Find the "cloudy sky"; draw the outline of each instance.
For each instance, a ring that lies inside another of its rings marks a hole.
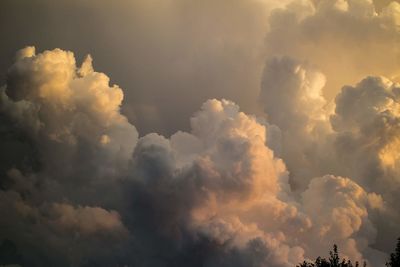
[[[400,234],[400,64],[400,3],[383,0],[91,0],[0,0],[0,220],[0,264],[36,267],[46,266],[111,267],[123,266],[288,267],[326,255],[333,244],[338,244],[342,256],[355,261],[365,261],[372,267],[383,266]]]

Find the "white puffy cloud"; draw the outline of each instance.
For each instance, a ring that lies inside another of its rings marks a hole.
[[[394,235],[399,235],[398,224],[400,220],[398,206],[398,192],[400,184],[398,177],[400,173],[398,161],[399,141],[399,85],[383,77],[367,77],[354,86],[345,86],[336,98],[336,107],[335,112],[331,117],[332,126],[335,131],[335,139],[333,149],[336,155],[334,172],[351,177],[366,189],[381,194],[386,202],[387,209],[379,215],[374,216],[374,222],[378,228],[377,244],[384,248],[389,248],[388,240]]]
[[[388,248],[387,242],[392,234],[398,232],[396,225],[399,220],[397,204],[398,174],[398,142],[397,137],[399,108],[398,101],[399,88],[398,84],[383,77],[367,77],[355,86],[344,86],[336,98],[334,105],[327,105],[322,93],[324,76],[306,63],[302,63],[286,57],[267,60],[261,90],[261,102],[265,107],[268,122],[273,123],[269,128],[279,133],[269,137],[275,150],[287,164],[291,188],[306,195],[315,185],[315,176],[322,176],[327,173],[350,177],[366,190],[383,195],[386,208],[372,209],[362,228],[360,223],[363,219],[366,205],[356,205],[358,210],[328,209],[329,205],[315,196],[309,197],[311,203],[321,203],[321,207],[330,214],[341,213],[336,217],[328,216],[329,226],[317,226],[325,219],[321,215],[322,211],[316,213],[319,217],[313,225],[310,236],[319,236],[317,229],[328,231],[340,220],[340,226],[333,230],[334,234],[325,236],[326,240],[342,239],[335,242],[348,251],[350,258],[360,258],[364,249],[364,255],[371,254],[370,261],[375,265],[383,261],[384,257],[380,252],[374,251],[366,244],[377,243],[379,248]],[[321,254],[329,245],[321,246],[321,240],[316,241],[308,240],[309,247],[314,242],[320,242],[320,246],[310,250]],[[351,220],[359,222],[358,226],[344,223]],[[340,207],[340,201],[333,198],[334,205]],[[349,195],[360,195],[354,189]],[[311,209],[318,209],[313,207],[304,213],[309,214]],[[323,194],[332,196],[332,192]],[[302,206],[307,209],[307,202]],[[360,238],[356,231],[361,231]]]
[[[322,91],[326,81],[325,75],[309,64],[287,57],[274,57],[266,62],[261,84],[260,101],[265,111],[271,132],[268,138],[270,145],[279,156],[283,158],[289,168],[292,188],[304,190],[311,178],[325,174],[320,156],[327,157],[328,153],[326,147],[330,141],[331,127],[329,121],[329,116],[332,109],[323,96]]]
[[[313,226],[309,235],[310,240],[307,242],[307,246],[313,246],[311,250],[315,257],[322,254],[327,251],[333,242],[339,246],[343,255],[347,258],[360,261],[366,258],[374,262],[378,261],[378,255],[381,262],[385,260],[379,251],[372,250],[367,246],[374,243],[376,237],[377,231],[373,224],[368,216],[370,211],[383,209],[384,205],[381,197],[374,193],[368,193],[351,179],[329,175],[323,177],[312,179],[307,190],[302,193],[302,200],[304,212],[310,215],[313,222]]]
[[[318,0],[316,1],[293,1],[285,7],[272,12],[269,30],[266,41],[268,59],[264,71],[261,92],[261,102],[269,122],[273,124],[275,134],[269,136],[268,143],[287,165],[291,188],[300,193],[305,191],[311,178],[328,174],[332,174],[351,178],[366,190],[380,194],[385,202],[385,208],[369,212],[369,219],[377,231],[374,247],[384,251],[389,251],[391,237],[399,234],[398,184],[398,142],[397,138],[398,110],[398,77],[399,3],[393,2],[383,5],[377,10],[372,0]],[[315,88],[318,98],[312,98],[306,87]],[[376,266],[383,257],[371,252],[377,260],[370,263]],[[306,75],[297,74],[296,70],[302,70]],[[323,78],[315,79],[316,73]]]
[[[247,115],[239,111],[239,107],[230,101],[209,100],[203,104],[202,109],[191,118],[192,133],[178,132],[169,139],[153,134],[145,136],[139,140],[133,158],[133,179],[139,179],[139,183],[152,188],[148,201],[155,203],[155,212],[165,215],[158,220],[166,227],[162,232],[172,232],[171,227],[177,223],[191,232],[194,238],[205,237],[230,250],[251,251],[255,244],[264,251],[254,266],[269,264],[275,266],[290,266],[302,260],[304,252],[301,248],[286,243],[284,234],[279,231],[278,223],[290,219],[294,221],[298,220],[299,226],[303,223],[302,219],[297,217],[296,207],[291,207],[280,199],[289,200],[289,191],[285,167],[282,161],[274,157],[273,153],[266,145],[266,128],[257,122],[256,118]],[[262,222],[260,216],[267,219],[272,213],[274,218],[268,218],[269,222]],[[217,259],[210,259],[211,267]],[[220,265],[231,264],[227,262],[219,262]],[[176,209],[170,210],[173,205]],[[186,146],[190,140],[191,145]]]
[[[49,257],[49,262],[60,258],[60,266],[85,259],[79,252],[82,248],[88,256],[103,251],[107,239],[111,236],[124,241],[129,233],[122,222],[119,213],[113,209],[103,208],[102,205],[119,206],[118,200],[103,192],[119,192],[113,181],[122,177],[122,172],[126,169],[138,136],[135,128],[119,111],[123,96],[122,90],[116,85],[109,86],[109,78],[104,74],[93,71],[90,55],[85,59],[81,68],[77,67],[73,53],[57,49],[35,55],[35,47],[28,47],[17,52],[16,61],[7,72],[7,84],[0,89],[0,106],[2,139],[0,143],[6,150],[2,150],[2,165],[0,169],[2,196],[7,201],[2,211],[2,228],[9,230],[2,232],[2,237],[12,240],[25,251],[30,248],[35,238],[43,241],[43,248],[27,253],[26,258],[34,264],[42,265],[40,255],[50,246],[55,255]],[[82,245],[72,249],[70,254],[62,254],[72,244],[77,235],[82,237]],[[9,209],[15,209],[12,214]]]
[[[327,250],[334,241],[341,245],[344,255],[357,259],[369,259],[369,255],[379,255],[370,245],[374,244],[377,230],[371,217],[385,208],[380,196],[366,191],[350,179],[333,176],[312,179],[310,185],[299,198],[291,189],[289,178],[292,166],[302,167],[304,161],[311,167],[317,161],[319,153],[293,166],[288,160],[288,170],[284,162],[292,150],[295,155],[308,155],[304,147],[311,147],[328,135],[336,136],[331,128],[321,91],[325,81],[324,76],[312,67],[287,58],[275,59],[270,62],[264,74],[262,98],[266,101],[267,121],[241,112],[239,106],[228,100],[208,99],[190,120],[191,131],[179,131],[168,138],[156,133],[148,134],[138,139],[136,130],[119,111],[123,92],[118,86],[110,86],[108,76],[94,71],[91,57],[87,57],[80,68],[76,67],[73,53],[58,49],[37,54],[32,47],[20,51],[8,74],[7,84],[1,88],[0,114],[4,120],[1,125],[2,142],[10,147],[11,159],[2,165],[0,197],[4,213],[0,220],[0,237],[9,239],[16,243],[26,260],[34,266],[42,266],[44,261],[63,266],[108,266],[116,263],[150,266],[292,266]],[[298,143],[297,148],[287,148],[287,142]],[[309,175],[306,181],[322,175]],[[34,246],[34,240],[40,240],[42,245]],[[114,241],[108,250],[108,240]],[[275,112],[281,108],[288,113]],[[322,168],[309,172],[317,174]]]
[[[117,134],[124,134],[128,136],[123,144],[129,151],[133,149],[132,141],[134,141],[137,134],[134,127],[119,112],[123,96],[122,90],[117,85],[109,86],[109,78],[104,74],[93,71],[91,56],[87,56],[81,68],[76,67],[75,59],[73,53],[57,49],[36,55],[34,47],[27,47],[18,52],[17,60],[9,70],[7,77],[7,84],[2,95],[4,113],[9,112],[9,116],[18,116],[18,112],[30,112],[34,122],[19,122],[25,125],[36,125],[30,129],[36,135],[42,134],[46,138],[59,142],[76,143],[78,136],[97,143],[104,134],[117,135],[109,141],[121,149],[122,145]],[[13,118],[17,120],[27,119],[22,116]],[[47,114],[44,112],[51,112],[51,116]]]
[[[399,55],[398,46],[399,35],[398,26],[400,15],[399,10],[400,4],[394,1],[385,7],[378,13],[372,0],[295,0],[284,8],[274,11],[269,21],[270,27],[266,42],[268,56],[287,56],[310,62],[318,67],[327,76],[327,82],[324,93],[330,101],[344,84],[354,84],[367,75],[382,75],[398,80],[398,70],[399,64],[397,59]]]
[[[311,66],[296,61],[287,57],[280,58],[275,57],[267,61],[263,75],[260,99],[268,116],[268,121],[279,126],[282,131],[292,131],[303,132],[308,135],[313,132],[318,122],[325,121],[327,116],[323,109],[326,105],[326,101],[322,94],[322,90],[326,82],[326,76]]]
[[[400,113],[399,96],[400,89],[399,85],[383,77],[367,77],[355,86],[345,86],[336,98],[336,108],[334,113],[331,118],[332,125],[334,129],[338,134],[335,142],[338,156],[343,167],[342,171],[347,173],[356,179],[365,186],[383,194],[390,200],[394,197],[399,186],[399,181],[397,177],[400,172],[397,153],[398,149],[399,117]]]
[[[138,136],[135,128],[119,111],[123,96],[122,90],[116,85],[109,86],[109,78],[104,74],[93,71],[90,55],[84,60],[81,69],[77,67],[73,53],[57,49],[36,55],[34,47],[28,47],[18,52],[16,61],[8,71],[6,86],[1,89],[0,110],[7,119],[12,121],[13,125],[37,144],[37,148],[46,164],[45,168],[51,172],[56,170],[59,176],[69,175],[80,168],[83,171],[95,171],[89,164],[101,164],[103,169],[97,168],[99,177],[117,172],[117,167],[122,168],[129,158],[134,147]],[[77,160],[83,153],[79,150],[83,145],[87,146],[88,153],[92,154],[93,162],[88,162]]]
[[[288,174],[284,165],[266,145],[266,137],[269,126],[264,126],[252,117],[240,112],[238,106],[229,101],[208,100],[203,106],[191,119],[192,133],[179,132],[168,139],[155,134],[147,135],[139,140],[133,159],[133,179],[138,179],[138,183],[154,189],[147,192],[146,201],[150,201],[155,213],[162,214],[158,219],[163,227],[159,230],[164,236],[176,230],[177,224],[196,236],[213,240],[219,245],[242,252],[249,251],[256,243],[260,251],[264,251],[255,265],[292,266],[306,258],[312,258],[326,253],[334,241],[339,244],[345,256],[358,260],[370,260],[377,255],[381,256],[377,262],[382,262],[384,256],[369,247],[375,240],[377,231],[369,217],[369,213],[383,209],[384,205],[380,196],[373,193],[369,194],[351,179],[332,176],[312,179],[308,189],[303,193],[300,201],[296,201],[290,189],[287,178]],[[224,265],[230,262],[211,259],[212,264]],[[181,229],[172,236],[179,239]]]
[[[107,266],[131,264],[136,266],[293,266],[302,260],[325,254],[335,241],[342,253],[353,260],[367,259],[372,267],[382,265],[385,255],[376,250],[389,251],[387,245],[398,230],[398,128],[398,48],[399,4],[393,2],[378,12],[370,0],[331,0],[255,1],[205,1],[200,4],[176,0],[164,2],[139,2],[110,6],[102,2],[98,6],[102,21],[112,22],[101,28],[101,35],[116,41],[120,35],[133,36],[124,42],[104,42],[106,49],[97,47],[95,56],[102,59],[102,69],[111,70],[122,84],[129,85],[124,111],[148,133],[154,125],[167,133],[175,131],[200,102],[211,97],[232,97],[245,111],[258,112],[259,106],[254,104],[262,76],[260,99],[267,118],[256,118],[240,111],[239,106],[228,100],[207,100],[190,121],[190,130],[179,131],[167,138],[156,132],[139,138],[135,127],[119,112],[124,94],[106,75],[95,71],[90,55],[78,67],[73,53],[57,49],[36,54],[34,46],[20,50],[6,76],[6,83],[0,90],[0,204],[0,238],[12,239],[31,266]],[[371,77],[354,86],[345,86],[334,103],[329,102],[344,84],[353,84],[369,74],[386,76],[391,79]],[[127,14],[136,23],[126,23]],[[94,27],[89,27],[93,35],[99,34]],[[111,68],[103,62],[112,59]],[[269,59],[262,73],[265,56]],[[282,9],[269,12],[277,5]],[[82,34],[82,40],[92,35]],[[111,55],[110,50],[121,51]]]

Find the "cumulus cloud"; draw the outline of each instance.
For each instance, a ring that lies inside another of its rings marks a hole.
[[[203,104],[202,109],[191,118],[192,133],[178,132],[169,139],[155,134],[147,135],[140,139],[135,150],[133,157],[132,195],[136,211],[143,210],[144,214],[136,214],[149,223],[156,222],[157,235],[170,237],[176,247],[178,242],[189,242],[182,239],[189,234],[191,242],[214,242],[219,249],[214,252],[221,255],[216,258],[211,258],[205,254],[198,264],[230,266],[231,258],[226,262],[221,257],[226,254],[240,253],[241,257],[245,257],[244,252],[251,254],[259,247],[263,251],[260,260],[253,265],[270,264],[278,266],[285,266],[293,264],[302,259],[303,250],[280,242],[284,238],[277,233],[268,233],[259,228],[255,222],[247,222],[245,218],[255,216],[255,209],[264,207],[279,212],[286,213],[284,206],[282,211],[278,211],[281,207],[274,205],[286,205],[279,198],[288,199],[287,173],[281,160],[275,158],[272,151],[265,145],[266,131],[265,127],[257,122],[256,118],[246,115],[239,111],[239,107],[230,101],[210,100]],[[244,266],[251,258],[247,258],[236,265]],[[145,213],[151,207],[152,213]],[[192,145],[185,146],[190,140]],[[144,206],[138,210],[137,205]]]
[[[108,266],[112,265],[173,266],[291,266],[325,252],[332,242],[339,243],[345,256],[380,264],[385,255],[371,247],[375,242],[378,230],[374,223],[374,216],[387,210],[381,195],[368,192],[351,179],[330,175],[309,175],[302,194],[293,193],[289,179],[293,165],[289,158],[287,167],[284,161],[289,154],[286,142],[292,140],[309,147],[323,140],[322,136],[341,136],[334,131],[348,127],[347,118],[339,102],[345,97],[338,96],[335,116],[331,116],[332,128],[321,92],[326,77],[311,66],[288,58],[278,58],[269,62],[264,73],[262,98],[266,103],[267,121],[244,113],[233,101],[210,99],[190,119],[190,131],[179,131],[167,138],[157,133],[151,133],[139,138],[135,128],[120,112],[123,91],[116,85],[110,85],[107,75],[95,71],[89,55],[78,68],[73,53],[58,49],[37,54],[32,46],[19,51],[7,75],[7,82],[2,88],[0,106],[2,144],[9,146],[11,158],[1,165],[1,195],[0,238],[13,241],[23,257],[17,264],[71,266]],[[305,147],[298,146],[292,150],[299,155],[307,155]],[[310,157],[307,164],[311,166],[316,162],[316,158]],[[287,113],[275,112],[282,107]],[[298,123],[290,124],[292,118]]]
[[[329,248],[332,242],[336,243],[340,247],[346,258],[351,258],[359,261],[363,258],[363,254],[368,255],[368,259],[376,264],[384,261],[385,257],[381,252],[369,249],[367,244],[373,244],[375,240],[377,232],[375,227],[368,216],[374,210],[380,210],[384,208],[383,200],[380,196],[374,193],[369,194],[351,179],[329,175],[320,178],[312,179],[307,190],[302,193],[303,209],[311,216],[314,223],[309,236],[308,246],[315,246],[312,250],[315,256],[320,255]]]
[[[385,195],[388,201],[394,201],[399,182],[397,178],[399,172],[397,155],[398,145],[398,134],[399,108],[398,97],[400,88],[398,84],[383,77],[367,77],[354,86],[345,86],[336,98],[336,108],[330,119],[333,128],[336,134],[335,143],[335,152],[340,163],[341,167],[341,172],[351,176],[365,187]]]
[[[325,75],[312,67],[287,57],[280,58],[274,57],[266,63],[261,86],[261,100],[265,107],[265,111],[268,115],[268,120],[277,125],[284,131],[302,131],[308,133],[313,131],[317,122],[326,120],[326,114],[324,114],[323,109],[326,104],[326,100],[322,95],[322,90],[325,85],[326,81]]]
[[[30,250],[35,239],[43,241],[43,248],[51,248],[55,255],[47,257],[50,262],[56,262],[60,257],[60,265],[76,263],[82,265],[85,257],[81,256],[79,250],[84,249],[88,255],[97,253],[104,248],[110,235],[120,240],[127,232],[117,211],[107,209],[97,206],[110,202],[106,195],[100,199],[103,188],[107,188],[126,167],[138,136],[136,130],[119,111],[123,95],[122,91],[117,85],[109,86],[109,77],[93,70],[90,56],[85,59],[81,68],[77,67],[73,53],[58,49],[35,55],[35,47],[28,47],[17,52],[16,61],[8,71],[6,85],[1,88],[0,104],[2,137],[1,145],[8,149],[4,151],[1,156],[9,160],[2,161],[1,180],[3,204],[2,237],[11,240],[24,249],[23,253],[28,264],[42,265],[45,250],[37,249],[25,254],[25,249]],[[82,240],[82,245],[75,248],[70,252],[62,254],[81,236],[90,235]]]
[[[382,195],[387,208],[368,215],[377,229],[377,236],[374,246],[386,251],[390,249],[391,236],[399,234],[398,223],[398,197],[397,143],[398,85],[398,15],[399,4],[395,2],[380,3],[379,10],[375,9],[375,3],[367,0],[359,1],[321,1],[294,1],[282,8],[272,12],[266,40],[267,57],[262,80],[260,99],[268,120],[268,126],[273,132],[268,138],[268,144],[287,164],[291,188],[300,194],[306,190],[311,178],[329,173],[351,178],[368,191],[373,191]]]
[[[40,48],[62,47],[73,48],[78,54],[58,49],[36,53],[34,46],[18,51],[0,90],[0,250],[5,243],[19,252],[9,257],[22,266],[292,266],[303,260],[325,255],[333,243],[337,243],[342,253],[353,260],[367,260],[370,266],[382,266],[394,235],[399,234],[398,192],[399,187],[398,140],[399,93],[398,74],[399,4],[394,2],[377,11],[370,0],[224,1],[119,1],[112,5],[106,1],[87,2],[69,1],[59,5],[50,5],[48,0],[39,0],[24,9],[47,22],[45,27],[39,20],[13,12],[22,8],[15,1],[2,3],[11,9],[1,16],[3,34],[10,37],[17,31],[25,34],[24,42],[38,43]],[[104,70],[125,87],[125,92],[105,74],[95,70],[89,48],[93,52],[97,69]],[[65,8],[79,11],[72,23]],[[6,38],[1,46],[15,48],[12,38]],[[48,38],[36,39],[37,30],[49,32]],[[240,106],[229,100],[206,100],[213,97],[234,99]],[[142,138],[127,118],[141,129]],[[200,110],[187,120],[203,101]],[[12,23],[15,16],[21,23]],[[80,65],[76,59],[84,58]]]
[[[155,1],[137,0],[117,0],[112,2],[105,0],[62,0],[56,6],[52,0],[34,0],[22,3],[11,0],[4,0],[2,4],[3,10],[8,10],[0,18],[2,36],[9,36],[0,45],[0,81],[3,82],[6,70],[13,61],[12,57],[16,49],[33,43],[41,50],[57,47],[74,51],[76,58],[80,59],[90,52],[96,60],[97,69],[105,72],[124,89],[124,103],[122,110],[143,135],[155,131],[169,136],[178,130],[188,130],[187,118],[208,98],[229,98],[240,104],[243,110],[253,113],[259,109],[254,103],[257,98],[260,74],[264,60],[264,39],[268,26],[268,16],[273,8],[282,6],[290,0],[227,0],[205,0],[201,2],[180,0]],[[180,95],[186,101],[177,101],[175,95]],[[15,32],[19,32],[22,38],[14,38]],[[168,104],[175,101],[173,106]]]
[[[389,249],[388,241],[393,233],[398,233],[397,225],[398,219],[398,178],[397,138],[398,110],[398,84],[386,78],[369,76],[354,86],[344,86],[333,104],[328,104],[322,94],[322,90],[324,86],[325,76],[309,63],[286,57],[276,57],[267,61],[263,76],[260,98],[261,102],[264,107],[268,121],[267,127],[278,134],[271,134],[267,139],[276,154],[280,155],[287,165],[289,173],[290,187],[301,195],[313,182],[312,177],[323,176],[327,173],[331,173],[345,177],[350,177],[365,189],[382,195],[386,204],[384,209],[375,210],[370,217],[377,230],[377,243],[380,248]]]
[[[285,160],[291,173],[291,184],[293,189],[305,189],[309,181],[313,177],[326,174],[321,162],[321,155],[327,156],[326,145],[330,142],[329,137],[332,131],[329,123],[329,119],[332,109],[323,96],[322,91],[326,82],[325,75],[308,63],[298,61],[289,57],[274,57],[266,61],[261,83],[260,102],[265,111],[271,132],[268,138],[271,147],[275,148],[274,152]]]
[[[269,21],[270,29],[267,35],[266,43],[268,56],[280,55],[293,57],[303,61],[305,60],[314,63],[327,77],[327,84],[324,93],[330,101],[344,84],[354,84],[367,75],[383,75],[397,80],[399,64],[397,60],[399,53],[397,47],[399,36],[398,28],[399,16],[399,3],[393,1],[377,13],[373,0],[319,0],[315,1],[307,0],[305,1],[294,1],[285,8],[274,11]]]
[[[234,251],[246,259],[236,259],[234,266],[244,266],[251,265],[292,266],[307,257],[314,257],[324,252],[335,242],[341,245],[346,256],[356,260],[368,259],[368,253],[374,255],[381,255],[373,250],[366,252],[375,239],[376,230],[368,217],[370,211],[383,208],[382,198],[375,194],[369,194],[350,179],[332,176],[312,179],[310,185],[299,202],[295,201],[289,187],[286,169],[281,160],[276,158],[266,144],[266,127],[253,118],[241,113],[236,105],[228,101],[210,100],[204,104],[202,110],[192,117],[192,133],[178,133],[169,140],[153,133],[140,139],[134,154],[134,168],[136,188],[140,185],[145,193],[141,192],[141,199],[135,199],[134,204],[145,203],[143,210],[153,209],[146,222],[155,220],[162,223],[156,226],[162,236],[168,236],[177,242],[185,242],[181,239],[189,232],[190,236],[196,240],[213,240],[219,247],[218,253],[223,253],[229,260],[223,260],[218,257],[209,259],[205,256],[201,259],[210,265],[230,266]],[[193,148],[186,157],[187,161],[182,165],[179,156],[180,140],[186,144],[188,140],[192,140]],[[151,185],[152,190],[147,189]]]
[[[122,90],[116,85],[109,86],[109,78],[104,74],[92,71],[90,55],[85,60],[80,68],[76,67],[75,59],[73,53],[58,49],[35,55],[34,47],[28,47],[18,52],[15,64],[9,69],[7,77],[7,85],[1,89],[1,108],[2,114],[21,135],[26,135],[28,140],[37,144],[35,148],[46,163],[44,167],[50,172],[57,172],[57,176],[70,175],[77,171],[88,172],[102,169],[102,173],[97,173],[100,175],[111,172],[117,172],[116,166],[123,167],[130,155],[138,136],[136,130],[119,111],[123,95]],[[94,159],[91,163],[77,160],[84,151],[79,151],[83,145],[87,147],[85,153],[91,154]],[[92,168],[92,164],[101,164],[103,168]]]
[[[77,232],[84,234],[92,234],[103,231],[106,232],[122,232],[125,230],[123,225],[120,220],[120,217],[118,213],[114,211],[108,211],[98,207],[82,207],[74,208],[73,206],[66,204],[54,203],[50,209],[51,216],[56,218],[50,222],[57,227],[65,229],[76,229]]]

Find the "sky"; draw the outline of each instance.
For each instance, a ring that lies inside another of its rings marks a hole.
[[[0,217],[0,264],[23,266],[108,266],[180,266],[287,267],[328,254],[334,243],[338,245],[341,255],[353,261],[365,261],[372,267],[383,266],[400,234],[400,153],[400,3],[385,0],[140,0],[1,0],[0,5]]]

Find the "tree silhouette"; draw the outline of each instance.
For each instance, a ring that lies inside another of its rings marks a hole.
[[[350,260],[340,259],[340,258],[337,245],[333,245],[333,251],[329,251],[330,257],[327,259],[319,257],[313,262],[309,262],[305,261],[296,266],[297,267],[359,267],[359,263],[356,261],[354,265],[353,264]],[[366,267],[366,263],[364,262],[363,266]]]
[[[394,253],[391,253],[390,257],[390,261],[386,263],[386,266],[389,267],[400,267],[400,238],[398,238],[397,244]]]

